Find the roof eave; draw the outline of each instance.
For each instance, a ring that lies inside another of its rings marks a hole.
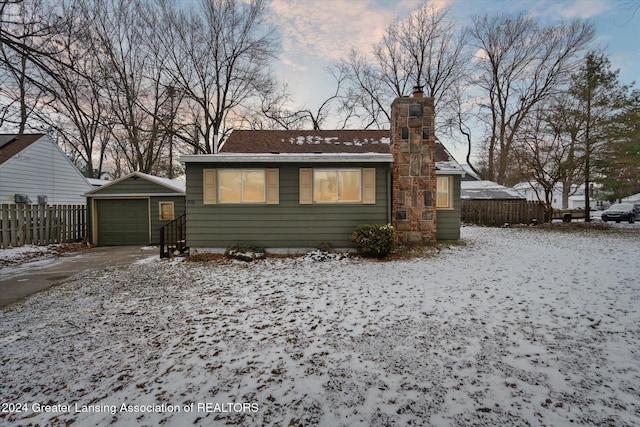
[[[373,163],[393,163],[393,157],[391,154],[381,153],[283,153],[277,154],[259,153],[255,154],[239,153],[220,153],[216,154],[188,155],[181,156],[179,160],[183,163],[337,163],[358,163],[362,162]]]
[[[104,190],[123,181],[128,179],[137,177],[145,180],[173,191],[179,195],[185,193],[185,189],[174,186],[157,179],[156,180],[154,176],[135,171],[127,175],[112,181],[101,186],[93,189],[83,194],[85,196],[92,196],[96,193],[99,193]]]

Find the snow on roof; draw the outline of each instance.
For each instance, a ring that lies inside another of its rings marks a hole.
[[[301,145],[309,144],[308,145],[330,144],[339,145],[363,147],[372,144],[384,144],[389,145],[391,140],[390,137],[372,138],[367,138],[361,139],[356,137],[351,140],[341,140],[337,136],[324,137],[317,135],[300,135],[296,137],[291,137],[287,140],[282,137],[281,142],[292,144]]]
[[[250,154],[263,153],[388,153],[391,140],[389,130],[368,130],[234,130],[226,141],[220,148],[220,153],[246,153]]]
[[[87,179],[92,186],[95,187],[99,187],[103,185],[105,185],[111,182],[110,180],[101,179],[93,178],[87,178]]]
[[[155,183],[168,189],[178,193],[185,193],[186,189],[186,182],[183,180],[179,180],[164,178],[140,172],[135,172],[110,182],[85,193],[85,195],[92,195],[99,192],[104,189],[112,186],[127,179],[134,177],[139,177],[151,182]]]
[[[178,180],[160,177],[139,172],[134,173],[145,178],[150,181],[174,190],[180,192],[185,192],[186,188],[186,182],[183,180]]]
[[[491,181],[482,180],[484,181],[461,181],[461,199],[466,200],[483,200],[487,199],[494,200],[523,200],[526,198],[520,193],[514,189],[506,187]]]
[[[237,161],[237,157],[231,157],[232,153],[250,161],[282,161],[291,162],[301,160],[322,161],[329,157],[308,157],[308,155],[335,156],[334,161],[354,162],[358,160],[365,161],[364,157],[359,159],[353,156],[362,155],[378,156],[383,155],[390,155],[391,138],[389,130],[234,130],[222,146],[219,153],[214,155],[189,155],[180,157],[183,162]],[[437,174],[457,174],[464,175],[464,170],[441,142],[436,139],[435,146],[436,151],[435,155]],[[375,157],[379,161],[393,161],[390,157],[384,159]],[[296,156],[307,155],[297,160]],[[269,159],[267,155],[274,156]]]
[[[436,153],[436,167],[437,171],[442,172],[458,174],[464,176],[465,172],[463,168],[440,141],[437,138],[435,143]]]

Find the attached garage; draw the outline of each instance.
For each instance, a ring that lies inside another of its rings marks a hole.
[[[135,172],[127,176],[104,185],[85,194],[87,198],[89,233],[89,241],[93,244],[103,246],[126,245],[146,245],[159,243],[159,228],[185,214],[185,202],[184,181],[171,180],[138,172]]]

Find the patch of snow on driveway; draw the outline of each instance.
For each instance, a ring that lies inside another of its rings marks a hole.
[[[467,245],[450,247],[429,258],[402,261],[376,262],[344,257],[315,262],[313,258],[273,259],[253,263],[231,262],[192,263],[159,261],[91,272],[0,311],[0,389],[4,403],[25,404],[26,412],[0,413],[0,421],[21,424],[133,425],[342,425],[346,426],[425,425],[640,425],[640,241],[637,234],[595,232],[570,234],[526,229],[464,228],[461,234]]]

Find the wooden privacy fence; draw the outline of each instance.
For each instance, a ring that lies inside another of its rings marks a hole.
[[[462,207],[461,218],[463,223],[467,223],[488,226],[502,226],[505,224],[530,224],[535,221],[541,223],[545,221],[545,207],[542,203],[523,200],[462,200]]]
[[[28,244],[42,245],[80,241],[86,237],[86,207],[82,205],[33,205],[17,204],[13,205],[3,204],[0,208],[0,248],[16,247]]]

